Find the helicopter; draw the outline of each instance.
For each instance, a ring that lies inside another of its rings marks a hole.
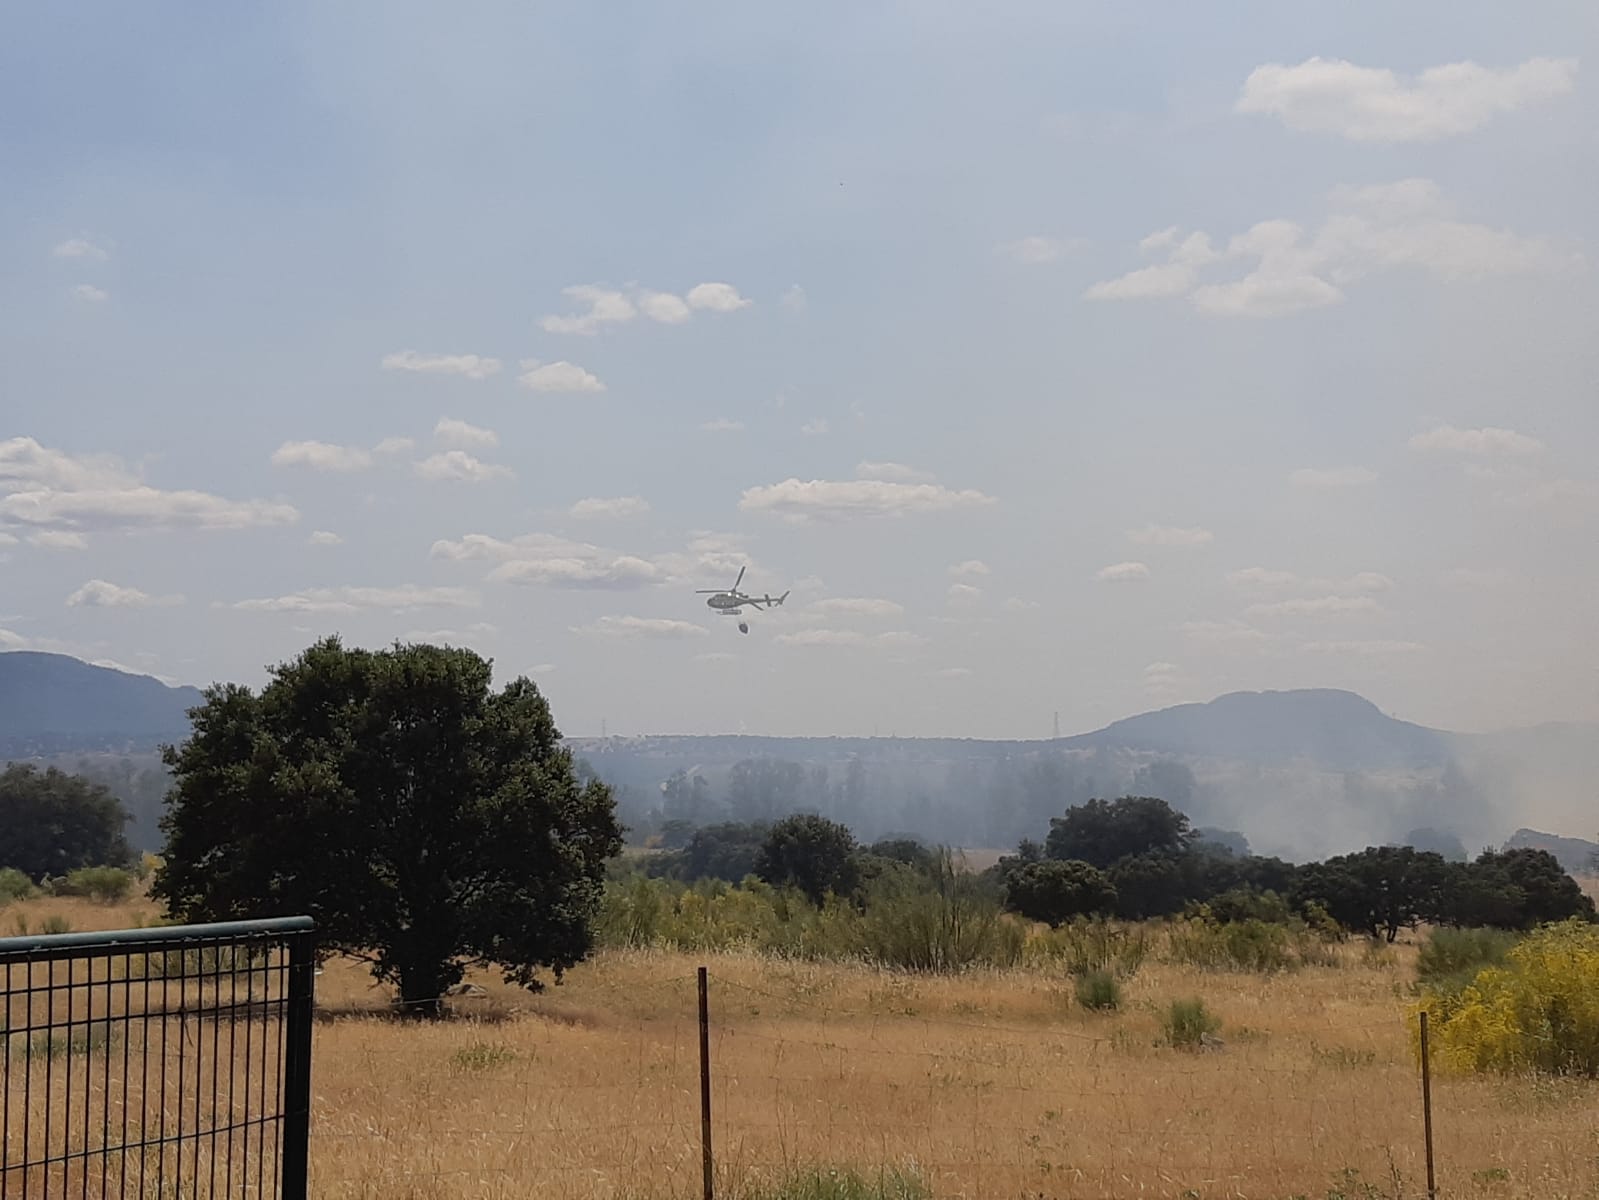
[[[698,589],[695,594],[705,594],[710,597],[706,602],[708,606],[722,615],[739,617],[738,627],[741,633],[749,633],[749,627],[740,610],[745,604],[755,608],[781,606],[789,595],[788,591],[775,598],[767,594],[761,597],[750,596],[738,590],[747,568],[741,567],[734,584],[730,589]]]

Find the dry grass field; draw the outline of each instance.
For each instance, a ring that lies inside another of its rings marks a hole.
[[[1129,983],[1123,1011],[1099,1016],[1077,1007],[1067,978],[1035,971],[924,979],[850,966],[787,963],[742,956],[710,957],[714,1127],[719,1195],[746,1195],[792,1168],[834,1164],[912,1169],[937,1197],[1389,1197],[1425,1195],[1420,1085],[1405,1026],[1413,947],[1372,952],[1351,944],[1341,966],[1268,977],[1146,964]],[[673,953],[604,952],[537,997],[482,979],[487,995],[459,1001],[457,1018],[429,1026],[396,1023],[361,967],[333,961],[318,981],[311,1161],[313,1196],[380,1199],[698,1196],[700,1180],[695,959]],[[1434,1095],[1440,1195],[1554,1199],[1599,1194],[1599,1087],[1553,1081],[1435,1078]],[[147,904],[107,907],[74,900],[34,900],[0,911],[0,934],[56,916],[80,930],[135,925],[155,915]],[[1195,1053],[1160,1045],[1160,1013],[1172,999],[1199,996],[1222,1019],[1221,1044]]]

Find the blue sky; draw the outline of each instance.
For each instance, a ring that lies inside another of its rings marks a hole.
[[[328,631],[363,645],[421,635],[470,645],[546,688],[565,731],[1044,736],[1056,710],[1067,730],[1237,688],[1347,686],[1406,718],[1466,729],[1599,717],[1596,251],[1599,142],[1592,5],[1139,6],[1105,4],[572,6],[483,4],[463,12],[422,5],[83,6],[10,12],[0,60],[0,647],[56,649],[188,682],[249,681]],[[793,593],[742,635],[695,596],[749,566],[745,590]]]

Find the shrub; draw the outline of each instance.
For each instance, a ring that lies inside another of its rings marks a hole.
[[[903,876],[883,878],[868,896],[862,923],[865,956],[883,965],[918,971],[956,971],[975,965],[1010,967],[1021,962],[1026,936],[1021,926],[1007,916],[975,877],[959,869],[947,850],[940,850],[925,881],[908,882]]]
[[[51,891],[58,896],[88,897],[103,903],[117,903],[126,899],[132,890],[134,879],[129,871],[120,868],[103,866],[79,868],[52,882]]]
[[[1075,983],[1075,993],[1077,1001],[1083,1008],[1093,1011],[1113,1011],[1121,1006],[1121,986],[1115,976],[1104,970],[1092,970],[1077,976]]]
[[[1084,862],[1073,860],[1048,860],[1019,866],[1006,879],[1006,907],[1029,919],[1058,926],[1078,916],[1111,912],[1115,907],[1117,895],[1104,873]]]
[[[1484,967],[1458,994],[1428,988],[1420,1003],[1434,1028],[1435,1058],[1440,1068],[1466,1071],[1535,1072],[1599,1077],[1599,929],[1580,917],[1538,929],[1505,952],[1505,965]]]
[[[1081,918],[1033,938],[1028,944],[1028,957],[1035,962],[1061,963],[1070,974],[1079,975],[1095,970],[1106,971],[1125,978],[1134,974],[1151,952],[1152,938],[1146,926],[1117,924],[1107,920]]]
[[[1163,1016],[1164,1041],[1167,1045],[1182,1049],[1193,1049],[1199,1047],[1207,1036],[1215,1033],[1220,1027],[1220,1021],[1206,1007],[1200,998],[1173,1000]]]
[[[1303,922],[1275,923],[1252,919],[1221,924],[1203,915],[1176,922],[1172,932],[1168,952],[1172,961],[1211,970],[1241,970],[1271,973],[1312,965],[1328,965],[1332,955],[1319,937]]]
[[[855,1168],[814,1167],[795,1171],[775,1182],[747,1184],[735,1191],[742,1200],[931,1200],[933,1193],[915,1172],[889,1168],[863,1172]]]
[[[19,870],[7,867],[0,870],[0,904],[29,898],[37,892],[29,877]]]
[[[1292,913],[1286,901],[1274,891],[1259,891],[1244,887],[1236,887],[1210,898],[1203,906],[1214,919],[1224,923],[1232,922],[1257,921],[1286,924],[1292,920]]]
[[[1487,928],[1439,928],[1432,930],[1419,952],[1417,962],[1418,980],[1436,990],[1457,992],[1473,980],[1483,967],[1504,965],[1508,952],[1518,939],[1516,935],[1505,931]]]

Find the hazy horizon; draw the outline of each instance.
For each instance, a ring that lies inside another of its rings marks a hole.
[[[100,6],[13,13],[0,60],[9,179],[1,198],[0,649],[50,649],[183,683],[247,682],[329,632],[366,647],[410,637],[467,645],[541,684],[565,733],[1036,738],[1090,731],[1137,713],[1237,691],[1342,688],[1400,719],[1464,734],[1599,719],[1599,421],[1594,242],[1599,233],[1598,9],[1571,0],[1526,11],[1431,1],[1405,10],[1301,12],[1255,2],[1223,19],[1185,6],[821,5],[793,14],[716,4],[687,13],[487,5],[467,17],[415,4],[167,12]],[[746,592],[792,595],[741,634],[694,591],[731,583],[742,565]]]

